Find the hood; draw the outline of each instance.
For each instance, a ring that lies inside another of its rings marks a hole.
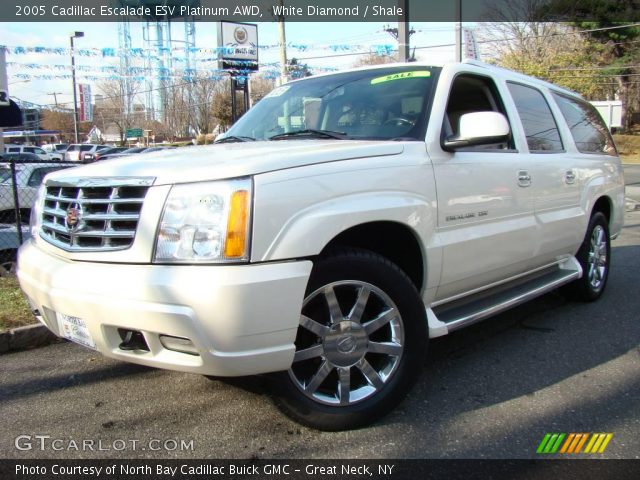
[[[395,141],[312,140],[280,140],[221,144],[205,146],[186,147],[143,154],[136,154],[116,159],[100,161],[86,166],[64,170],[51,174],[48,178],[57,180],[81,177],[155,177],[154,185],[172,184],[240,177],[308,165],[366,157],[394,155],[402,153],[404,149],[403,143]]]

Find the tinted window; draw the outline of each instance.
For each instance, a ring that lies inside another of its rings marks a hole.
[[[552,93],[570,129],[577,148],[580,152],[587,153],[602,153],[615,156],[617,152],[610,134],[600,115],[594,106],[585,101],[571,98],[556,93]]]
[[[16,153],[20,152],[20,147],[12,147],[8,149],[8,152],[12,153]]]
[[[33,153],[35,152],[35,148],[31,147],[24,147],[23,151],[29,153]]]
[[[523,126],[527,140],[528,147],[530,151],[563,151],[563,146],[556,122],[545,98],[541,92],[534,88],[518,84],[508,83],[508,87],[510,91],[515,104]]]
[[[94,148],[93,147],[92,145],[84,145],[80,146],[80,151],[85,152],[90,151]]]

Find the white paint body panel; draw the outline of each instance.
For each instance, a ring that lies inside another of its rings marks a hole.
[[[63,252],[39,238],[20,249],[19,280],[34,306],[86,319],[99,350],[110,356],[148,365],[216,375],[241,375],[287,369],[292,361],[298,316],[314,258],[341,232],[369,222],[393,222],[405,226],[420,243],[424,281],[421,290],[432,337],[447,334],[447,326],[436,318],[430,307],[447,299],[457,298],[573,256],[582,241],[595,200],[606,195],[612,204],[611,235],[618,234],[622,226],[624,182],[618,157],[580,154],[554,106],[566,153],[550,155],[529,155],[524,133],[505,83],[509,78],[533,85],[549,97],[546,84],[502,70],[464,63],[443,67],[432,104],[425,141],[296,140],[226,144],[165,151],[107,161],[50,175],[57,180],[81,177],[155,177],[145,201],[133,247],[117,252]],[[151,264],[158,222],[172,184],[252,176],[254,187],[251,265],[164,266]],[[440,145],[442,123],[451,82],[460,71],[491,76],[503,98],[516,150],[496,152],[444,152]],[[202,357],[169,352],[153,339],[149,355],[119,352],[113,327],[139,328],[154,338],[163,333],[193,339]],[[522,170],[533,179],[525,189],[517,184]],[[576,181],[568,187],[563,177],[571,169]]]

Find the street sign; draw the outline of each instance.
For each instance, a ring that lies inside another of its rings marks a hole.
[[[134,128],[130,129],[126,129],[126,138],[138,138],[143,136],[143,130],[140,128]]]

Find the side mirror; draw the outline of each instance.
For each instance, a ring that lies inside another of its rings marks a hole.
[[[459,122],[458,134],[449,136],[443,140],[442,148],[447,151],[454,151],[459,148],[505,142],[509,139],[510,131],[508,122],[503,114],[496,112],[485,111],[483,112],[475,112],[464,114],[460,117]]]

